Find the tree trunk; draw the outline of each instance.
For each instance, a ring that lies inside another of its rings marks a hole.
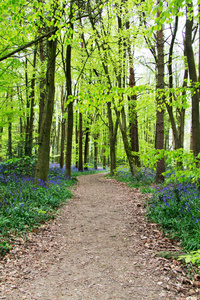
[[[23,155],[23,145],[22,147],[23,139],[23,120],[21,116],[20,117],[20,140],[18,144],[18,157],[22,157]],[[20,104],[20,115],[21,115],[23,104],[22,92],[20,91],[19,86],[17,86],[18,98],[18,100]]]
[[[136,107],[137,96],[135,95],[131,95],[130,100],[129,110],[130,126],[131,145],[131,150],[139,153],[139,145],[138,126],[138,120],[137,116]],[[129,82],[130,87],[136,86],[135,85],[135,76],[133,67],[130,67],[129,71],[130,73],[130,84]],[[134,155],[135,165],[139,167],[140,166],[140,162],[139,157],[138,155]]]
[[[163,107],[164,99],[164,44],[163,29],[161,25],[161,29],[157,32],[157,53],[158,57],[157,62],[157,104],[156,125],[156,149],[160,150],[164,148],[164,111]],[[157,163],[156,174],[156,183],[163,182],[165,177],[161,174],[165,171],[165,168],[164,157],[160,159],[159,159]],[[160,12],[158,10],[157,14],[158,18],[160,16]]]
[[[70,178],[71,178],[71,174],[72,154],[72,149],[73,129],[73,102],[71,99],[70,102],[67,107],[68,114],[67,127],[67,140],[66,159],[66,175]],[[72,89],[71,70],[71,44],[69,44],[68,46],[67,44],[66,57],[66,70],[65,74],[66,78],[67,100],[69,100],[70,96],[72,96]],[[73,31],[73,24],[71,21],[73,16],[72,7],[72,0],[70,3],[70,18],[69,25],[71,30]],[[73,35],[71,35],[71,38],[73,38]]]
[[[28,61],[26,56],[25,65],[25,75],[26,91],[26,119],[25,136],[25,154],[27,157],[28,153],[28,146],[29,136],[30,120],[30,104],[29,93],[28,78],[28,74],[27,70],[28,66]]]
[[[110,163],[109,161],[110,169],[110,175],[113,176],[116,171],[116,140],[119,123],[118,117],[115,123],[114,125],[114,123],[112,115],[112,111],[111,106],[112,106],[111,102],[107,102],[107,109],[109,128],[109,134],[110,154]],[[100,45],[97,38],[95,40],[98,50],[101,59],[101,63],[105,74],[106,76],[107,82],[109,85],[111,89],[112,87],[112,82],[110,76],[109,77],[108,67],[105,62],[107,61],[107,52],[103,45],[100,46]],[[93,19],[90,14],[90,21],[93,29],[96,33],[98,37],[98,31],[97,31],[95,26],[94,19]],[[101,53],[101,52],[101,47],[103,48],[104,58]],[[95,72],[95,75],[98,76],[98,72]]]
[[[83,144],[82,138],[83,140],[82,124],[82,113],[79,113],[79,164],[78,169],[79,171],[83,171],[83,149],[82,149],[83,147],[82,142]]]
[[[51,162],[54,163],[55,161],[55,154],[56,146],[55,148],[56,142],[56,122],[54,121],[52,122],[51,131],[51,140],[50,138],[51,142],[50,141],[51,155],[52,157]]]
[[[45,59],[44,54],[44,49],[43,40],[41,40],[39,44],[40,58],[41,66],[40,83],[40,88],[39,105],[39,122],[38,133],[40,133],[42,122],[44,110],[45,102],[45,88],[44,67],[44,63]]]
[[[172,62],[173,50],[176,36],[178,28],[178,14],[175,18],[175,24],[169,51],[168,65],[169,79],[169,88],[170,90],[169,95],[169,99],[170,103],[165,102],[169,117],[172,129],[175,146],[175,150],[183,147],[181,140],[182,140],[182,136],[179,133],[179,127],[183,125],[182,120],[183,115],[181,111],[184,109],[182,108],[179,109],[179,110],[182,116],[179,121],[181,122],[177,125],[176,126],[176,121],[174,116],[173,109],[172,101],[173,95],[172,91],[173,87],[173,77]]]
[[[9,159],[11,159],[13,155],[12,150],[12,124],[13,123],[9,122],[8,129],[8,155]]]
[[[59,159],[60,161],[59,156],[60,142],[60,136],[61,126],[60,117],[58,120],[58,130],[56,138],[56,163],[59,163]]]
[[[128,161],[130,169],[132,175],[134,175],[136,168],[135,170],[134,158],[132,153],[131,146],[128,139],[127,131],[126,118],[125,109],[123,105],[122,107],[121,100],[119,104],[121,106],[121,110],[119,114],[117,108],[115,108],[116,115],[118,119],[119,123],[120,131],[121,131],[124,148]],[[118,30],[119,34],[118,45],[118,55],[120,63],[118,67],[118,71],[117,78],[118,86],[121,90],[122,86],[122,82],[123,83],[123,87],[125,87],[125,82],[124,75],[125,77],[123,70],[125,58],[126,53],[124,48],[122,47],[124,46],[121,35],[122,27],[122,21],[121,16],[117,15],[118,23]],[[121,8],[120,6],[120,10],[121,12]],[[120,61],[122,58],[122,62]]]
[[[65,139],[65,129],[66,119],[64,117],[65,110],[64,105],[64,94],[63,87],[62,85],[61,94],[61,111],[62,115],[61,126],[61,136],[60,153],[60,168],[62,169],[64,166],[64,155]]]
[[[195,157],[197,156],[200,151],[200,137],[199,118],[199,91],[197,87],[195,87],[195,83],[196,85],[198,81],[197,79],[197,75],[194,56],[192,45],[192,37],[193,23],[193,19],[192,15],[188,16],[188,12],[187,11],[186,28],[185,45],[186,49],[186,53],[191,84],[193,87],[195,91],[193,94],[192,99],[192,127],[193,149],[193,153]],[[188,6],[191,10],[194,4],[190,3],[189,3]]]
[[[66,160],[66,174],[70,179],[71,177],[71,173],[72,153],[72,148],[73,128],[73,103],[72,101],[68,104],[67,109],[68,113],[67,128],[67,141]],[[67,99],[71,94],[72,96],[71,79],[71,45],[68,45],[67,48],[67,57],[66,55],[67,65],[66,63],[67,69],[66,83],[67,89]]]
[[[103,169],[106,169],[106,154],[105,156],[107,141],[107,134],[106,130],[103,130],[103,146],[102,155],[102,159]]]
[[[23,156],[22,139],[23,141],[23,122],[21,116],[20,118],[20,140],[18,148],[18,156],[21,157]]]
[[[88,170],[88,160],[89,144],[89,133],[90,133],[89,129],[90,131],[89,127],[86,127],[86,131],[85,135],[86,133],[85,140],[84,155],[84,170]]]
[[[97,132],[94,136],[94,169],[96,169],[97,171],[98,167],[97,163],[98,161],[98,140],[97,142],[98,137],[98,133]]]
[[[34,50],[33,65],[33,73],[31,81],[31,91],[29,99],[30,111],[29,126],[27,134],[28,134],[28,138],[25,151],[27,156],[31,157],[32,156],[33,138],[33,131],[34,115],[35,97],[35,79],[36,73],[35,75],[36,69],[36,65],[37,51],[37,47],[36,45]]]
[[[139,145],[138,126],[138,120],[136,108],[137,96],[136,94],[130,96],[129,99],[129,117],[130,129],[131,149],[134,152],[139,152]],[[128,48],[129,68],[129,85],[132,89],[136,85],[134,68],[133,67],[133,59],[131,53],[131,48],[130,41],[128,41]],[[139,167],[140,166],[140,162],[139,157],[138,155],[134,155],[135,164]],[[126,29],[128,30],[130,27],[130,21],[126,22]]]
[[[56,55],[57,41],[57,37],[53,40],[47,41],[48,57],[47,69],[46,88],[46,97],[45,106],[40,136],[39,142],[38,159],[36,167],[36,179],[42,180],[45,183],[48,179],[49,162],[50,150],[50,136],[52,120],[54,104],[55,84],[55,71]]]
[[[119,122],[117,117],[117,119],[115,124],[114,124],[112,115],[111,102],[108,102],[107,105],[107,110],[109,126],[109,136],[110,154],[110,175],[112,176],[115,174],[116,170],[116,141],[118,128]]]
[[[2,155],[2,137],[3,131],[3,127],[0,127],[0,162],[3,160]]]

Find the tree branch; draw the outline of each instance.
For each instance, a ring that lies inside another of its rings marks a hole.
[[[55,33],[57,29],[55,27],[53,30],[43,35],[28,43],[22,46],[21,46],[15,50],[6,55],[5,55],[1,57],[0,58],[0,62],[7,59],[8,58],[21,51],[37,43],[43,39],[50,36],[51,35]]]

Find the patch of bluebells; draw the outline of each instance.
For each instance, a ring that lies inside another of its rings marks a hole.
[[[105,173],[105,169],[102,168],[102,166],[98,166],[98,169],[96,169],[93,167],[89,166],[87,170],[83,169],[83,171],[79,171],[77,167],[74,165],[72,165],[71,170],[72,175],[74,174],[79,175],[76,173],[81,172],[86,172],[87,175],[90,172],[104,171]],[[55,163],[51,163],[53,164],[50,164],[50,174],[52,173],[56,174],[54,173],[59,174],[57,173],[64,175],[62,176],[66,176],[65,173],[65,166],[61,169],[59,165],[60,164]]]
[[[17,168],[15,163],[10,162],[6,170],[6,163],[0,164],[0,243],[1,241],[1,236],[10,235],[11,232],[20,232],[30,228],[39,226],[40,223],[53,217],[55,211],[67,198],[71,197],[71,192],[66,188],[75,182],[66,178],[63,171],[63,170],[52,170],[50,168],[48,184],[40,180],[36,184],[34,180],[34,168],[32,168],[32,174],[27,167],[22,172],[20,169],[19,161],[17,161]],[[22,170],[24,165],[22,163]]]
[[[38,226],[43,222],[53,217],[55,212],[59,206],[69,198],[71,197],[71,193],[68,188],[70,186],[75,182],[75,179],[70,179],[66,176],[64,168],[60,169],[59,165],[55,164],[51,164],[49,170],[48,182],[43,182],[42,180],[38,180],[36,185],[34,178],[35,168],[35,162],[32,162],[30,158],[26,158],[22,159],[18,159],[10,160],[6,163],[1,163],[0,166],[0,245],[1,243],[2,236],[10,235],[11,232],[22,232]],[[72,174],[78,175],[78,171],[76,168],[72,168]],[[96,170],[89,169],[89,173],[94,173]]]
[[[184,247],[188,250],[195,250],[200,248],[200,189],[197,185],[193,184],[185,183],[180,183],[178,184],[169,184],[165,186],[159,186],[155,188],[151,201],[151,203],[148,208],[148,215],[152,220],[166,228],[172,235],[180,238]]]

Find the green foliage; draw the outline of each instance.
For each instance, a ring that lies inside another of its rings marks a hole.
[[[140,191],[144,194],[149,194],[153,192],[154,190],[154,188],[152,187],[143,187],[143,185],[140,189]]]
[[[36,164],[36,160],[33,158],[28,157],[30,156],[25,156],[21,158],[13,158],[1,163],[0,165],[0,169],[3,175],[4,174],[9,175],[14,174],[18,176],[29,175],[27,176],[32,176],[34,172]]]
[[[7,252],[9,252],[11,250],[11,246],[5,241],[1,242],[0,243],[0,257],[3,256],[5,256]]]
[[[142,164],[145,168],[156,169],[156,165],[159,160],[164,157],[165,161],[166,170],[163,174],[165,177],[167,183],[173,182],[180,183],[186,182],[188,183],[192,182],[193,183],[199,183],[200,175],[200,171],[199,164],[200,154],[196,157],[194,157],[192,152],[187,152],[180,148],[176,150],[166,150],[162,149],[160,150],[154,149],[150,149],[147,151],[140,151],[139,156],[140,156],[140,160]]]
[[[122,182],[126,182],[131,187],[139,188],[142,187],[146,187],[146,188],[150,185],[155,181],[155,173],[151,170],[143,168],[139,169],[134,176],[131,174],[127,167],[123,166],[119,167],[117,172],[115,176],[116,179]]]
[[[186,263],[188,263],[196,264],[200,265],[200,250],[196,250],[198,251],[193,251],[188,254],[183,255],[179,256],[178,260],[179,259],[180,260],[185,260]]]

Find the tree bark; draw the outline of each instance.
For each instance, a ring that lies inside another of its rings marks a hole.
[[[88,160],[89,144],[89,135],[90,131],[89,127],[86,127],[85,133],[86,137],[85,135],[85,140],[84,155],[84,170],[88,170]]]
[[[128,161],[130,169],[131,174],[134,175],[136,168],[135,169],[134,159],[128,137],[127,133],[126,116],[124,105],[121,108],[120,114],[117,109],[116,107],[115,110],[117,119],[118,118],[120,130],[121,131],[124,148]],[[123,83],[123,87],[125,87],[124,71],[123,71],[125,56],[125,51],[123,48],[123,43],[121,35],[122,27],[122,20],[120,15],[117,16],[118,22],[118,30],[119,34],[118,47],[118,53],[119,61],[120,61],[122,57],[123,62],[118,66],[118,72],[117,77],[118,87],[121,88],[122,86],[122,81]],[[119,104],[121,105],[121,100]],[[121,7],[120,10],[121,12]]]
[[[43,116],[45,103],[45,86],[44,69],[44,63],[45,59],[44,52],[44,47],[43,40],[41,40],[39,44],[40,61],[41,63],[40,81],[40,88],[39,105],[39,122],[38,133],[40,134],[41,127],[42,123]]]
[[[9,122],[8,129],[8,155],[9,159],[11,159],[13,155],[12,150],[12,124],[13,123]]]
[[[60,155],[60,168],[62,169],[64,166],[64,156],[65,140],[65,129],[66,119],[64,117],[65,110],[64,105],[64,98],[65,100],[64,95],[63,87],[62,85],[61,92],[61,111],[62,115],[61,126],[61,138]]]
[[[70,102],[67,107],[68,114],[67,127],[67,140],[66,159],[66,175],[70,178],[71,178],[71,174],[72,154],[72,149],[73,129],[73,102],[71,99]],[[70,43],[68,46],[67,44],[66,57],[66,70],[65,74],[66,78],[67,100],[69,100],[70,96],[72,96],[72,89],[71,70],[71,52],[72,48]],[[73,15],[72,8],[73,1],[70,1],[70,28],[73,33],[73,26],[72,19]],[[71,38],[73,38],[73,34],[72,33]]]
[[[28,61],[26,57],[25,64],[25,75],[26,91],[26,119],[25,136],[25,155],[28,155],[28,144],[29,136],[30,120],[30,103],[29,94],[28,77],[28,70],[27,72],[28,65]]]
[[[67,141],[66,160],[66,174],[70,179],[71,177],[71,173],[72,153],[72,148],[73,128],[73,101],[70,101],[70,102],[67,107],[68,114],[67,127]],[[72,95],[71,78],[71,45],[69,45],[67,46],[67,50],[66,61],[67,59],[66,66],[66,78],[67,94],[67,98]]]
[[[115,174],[116,170],[116,141],[118,128],[119,122],[117,117],[117,119],[114,125],[112,114],[111,103],[112,102],[108,102],[107,105],[107,111],[109,126],[109,137],[110,155],[110,175],[112,176]]]
[[[78,111],[76,111],[75,114],[75,167],[78,168],[79,164],[79,138],[78,123]]]
[[[156,125],[156,144],[155,142],[156,149],[160,150],[164,148],[164,110],[163,106],[164,102],[164,42],[163,29],[161,24],[161,29],[157,31],[157,85],[157,104]],[[164,181],[164,177],[162,173],[166,170],[165,169],[164,157],[160,159],[159,159],[157,163],[156,174],[156,182],[159,183]],[[160,16],[160,12],[158,10],[157,14],[158,18]]]
[[[98,170],[96,169],[98,169],[98,164],[97,166],[98,160],[98,140],[97,142],[98,136],[100,134],[97,133],[95,134],[94,135],[94,169]]]
[[[129,119],[131,146],[131,150],[134,152],[139,152],[139,145],[138,126],[138,120],[136,108],[137,96],[136,94],[130,96],[129,99]],[[128,48],[129,68],[129,85],[132,89],[136,85],[134,68],[133,67],[133,59],[131,53],[131,48],[130,41],[128,41]],[[138,155],[134,155],[135,165],[139,167],[140,166],[140,162],[139,157]],[[130,21],[126,22],[126,29],[128,30],[130,27]]]
[[[57,41],[57,37],[53,40],[47,41],[48,59],[47,67],[46,88],[46,97],[44,113],[41,130],[40,135],[39,143],[38,158],[35,175],[37,180],[42,180],[43,182],[47,182],[48,178],[49,163],[50,151],[50,136],[52,120],[54,104],[55,84],[55,71],[56,57]]]
[[[138,126],[138,120],[137,116],[136,107],[137,96],[135,95],[131,95],[130,100],[129,110],[130,126],[131,145],[131,149],[134,153],[135,152],[139,153],[139,145]],[[129,73],[130,71],[130,81],[129,83],[130,87],[136,86],[135,85],[135,76],[133,67],[130,66]],[[140,160],[138,155],[134,155],[135,165],[139,167],[140,165]]]
[[[192,98],[192,127],[193,149],[193,153],[195,157],[197,156],[200,151],[200,138],[199,117],[199,91],[197,87],[195,87],[195,83],[196,85],[198,81],[197,79],[197,75],[195,63],[194,54],[192,46],[192,38],[193,22],[193,18],[190,13],[190,17],[188,17],[188,13],[187,11],[186,28],[185,45],[186,49],[186,53],[190,78],[192,87],[194,88],[194,92]],[[190,3],[189,3],[188,6],[191,10],[194,4]]]
[[[58,164],[60,160],[59,157],[60,143],[60,138],[61,126],[60,117],[58,120],[58,129],[56,139],[56,161]]]
[[[78,169],[79,171],[83,171],[83,139],[82,124],[82,113],[79,113],[79,164]]]
[[[0,127],[0,163],[3,159],[2,154],[1,150],[2,152],[2,137],[3,131],[3,127]]]
[[[33,73],[31,81],[31,90],[30,95],[28,100],[30,109],[30,114],[28,118],[29,119],[27,123],[27,136],[25,150],[25,155],[29,156],[30,157],[32,156],[33,138],[33,131],[34,115],[35,97],[35,79],[36,73],[35,75],[36,69],[37,50],[37,45],[36,45],[34,50],[33,65]]]

